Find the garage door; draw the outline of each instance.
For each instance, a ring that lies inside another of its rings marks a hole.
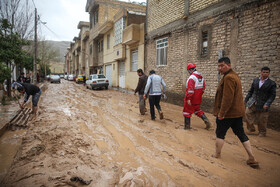
[[[112,87],[112,65],[107,65],[106,68],[106,76],[105,74],[106,77],[109,81],[109,87]]]
[[[119,87],[121,88],[125,88],[125,67],[124,62],[119,62]]]

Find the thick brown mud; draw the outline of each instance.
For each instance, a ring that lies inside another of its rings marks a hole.
[[[194,116],[192,118],[192,130],[188,131],[183,130],[183,124],[182,107],[166,103],[161,103],[164,114],[164,119],[160,121],[158,115],[155,121],[151,121],[149,114],[141,116],[138,109],[137,96],[112,90],[88,90],[81,85],[65,81],[60,84],[49,84],[47,89],[42,95],[38,117],[28,123],[29,128],[23,137],[21,145],[8,172],[2,182],[2,186],[81,186],[86,183],[90,186],[203,186],[279,186],[280,182],[279,174],[280,170],[280,133],[269,129],[266,138],[250,135],[249,137],[253,147],[253,151],[260,164],[260,169],[253,169],[246,165],[246,153],[239,141],[230,130],[227,135],[221,159],[217,159],[210,157],[215,149],[215,130],[206,131],[202,120]],[[214,125],[216,119],[210,114],[206,114]]]

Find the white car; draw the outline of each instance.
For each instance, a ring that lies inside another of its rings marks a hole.
[[[108,89],[109,83],[108,79],[102,74],[94,74],[90,75],[86,82],[86,88],[92,88],[90,89],[99,88],[103,88]]]
[[[68,77],[67,73],[64,77],[65,81],[66,79],[67,81]]]
[[[61,83],[60,78],[60,76],[58,75],[51,75],[50,78],[50,82],[53,83]]]
[[[74,79],[74,75],[72,74],[71,73],[68,77],[69,82],[70,81],[73,81]]]

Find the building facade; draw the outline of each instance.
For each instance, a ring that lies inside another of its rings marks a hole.
[[[97,0],[87,0],[86,11],[90,13],[89,40],[89,60],[90,74],[97,73],[105,74],[109,80],[110,86],[119,87],[133,90],[138,81],[138,78],[136,72],[137,68],[144,68],[144,27],[146,7],[142,5],[110,0],[105,1]],[[124,30],[132,24],[136,24],[130,27],[125,34]],[[124,43],[123,41],[126,36],[126,40]],[[131,67],[131,63],[133,63],[133,68]]]
[[[226,0],[205,0],[201,1],[187,0],[147,0],[147,10],[146,27],[145,68],[146,72],[153,69],[164,78],[167,85],[167,93],[171,102],[182,105],[185,92],[185,86],[188,75],[186,68],[187,64],[191,62],[195,63],[199,72],[204,75],[206,82],[206,90],[204,96],[204,108],[211,110],[217,87],[220,77],[217,70],[217,62],[220,57],[227,56],[231,59],[233,69],[238,73],[242,81],[243,91],[245,96],[251,85],[253,78],[260,75],[260,69],[264,66],[269,66],[271,69],[270,77],[277,83],[277,95],[272,107],[272,111],[279,112],[280,102],[279,98],[280,92],[279,86],[280,76],[280,52],[279,41],[280,19],[280,2],[276,0],[267,0],[263,1],[251,0],[242,0],[238,1]]]

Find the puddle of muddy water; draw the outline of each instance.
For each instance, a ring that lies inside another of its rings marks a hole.
[[[19,130],[15,131],[6,131],[0,138],[0,184],[2,180],[4,176],[5,176],[11,165],[15,155],[20,145],[21,145],[22,137],[25,134],[26,130]]]

